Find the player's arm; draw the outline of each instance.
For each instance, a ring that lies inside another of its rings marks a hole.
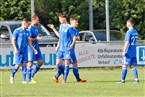
[[[31,42],[33,42],[37,41],[42,40],[42,37],[37,36],[36,38],[30,38]]]
[[[31,42],[31,38],[29,37],[28,37],[28,45],[31,47],[35,54],[37,54],[37,51],[33,46]]]
[[[57,36],[58,37],[59,37],[59,33],[58,32],[54,26],[53,24],[48,24],[47,26],[53,30]]]
[[[58,42],[56,47],[55,50],[56,54],[58,52],[59,42]]]
[[[130,37],[131,37],[129,32],[127,32],[125,38],[125,45],[124,43],[123,51],[122,55],[125,56],[126,51],[130,43],[129,44]]]
[[[126,49],[127,49],[129,45],[129,41],[126,41],[124,46],[123,49],[123,54],[121,55],[125,56]]]
[[[70,46],[69,50],[71,50],[73,48],[76,41],[76,36],[73,36],[72,39],[73,40],[71,45]]]
[[[16,39],[18,36],[18,30],[14,30],[12,39],[11,42],[12,40],[12,45],[14,49],[14,53],[17,54],[19,53],[18,48],[16,46]]]
[[[80,35],[78,30],[76,30],[76,40],[79,41],[80,41]]]
[[[80,41],[80,36],[76,36],[76,40],[79,41]]]
[[[28,29],[31,42],[33,42],[37,41],[42,40],[42,37],[38,36],[36,38],[32,38],[32,36],[33,36],[31,32],[33,31],[29,28],[30,29]]]
[[[12,43],[14,50],[15,54],[18,54],[19,52],[16,46],[16,38],[13,37],[12,39]]]

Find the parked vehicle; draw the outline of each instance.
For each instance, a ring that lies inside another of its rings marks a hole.
[[[80,33],[80,40],[86,42],[103,42],[107,41],[106,34],[106,30],[95,30],[91,31],[82,31],[78,32]],[[124,33],[121,32],[117,30],[110,30],[110,41],[123,41],[124,37]]]
[[[0,44],[11,44],[11,40],[13,32],[15,29],[21,26],[21,21],[0,21]],[[42,24],[39,24],[38,27],[39,33],[42,37],[42,40],[40,41],[39,42],[40,47],[53,46],[55,42],[56,44],[58,40],[58,39],[54,37],[53,36]]]

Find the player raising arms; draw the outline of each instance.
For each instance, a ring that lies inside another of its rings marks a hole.
[[[138,74],[138,72],[136,68],[134,67],[137,65],[136,54],[136,44],[138,36],[138,33],[134,27],[134,21],[132,19],[128,19],[130,20],[127,20],[127,26],[128,30],[125,37],[125,43],[123,49],[123,54],[122,52],[123,57],[123,61],[122,72],[122,78],[120,82],[121,83],[125,83],[125,79],[127,74],[127,66],[131,66],[130,67],[132,70],[135,80],[134,84],[135,83],[139,83]]]
[[[10,83],[13,84],[14,82],[14,76],[18,69],[19,69],[20,65],[21,63],[22,65],[22,83],[25,84],[26,84],[26,64],[28,61],[28,44],[36,55],[37,53],[37,52],[33,46],[32,47],[31,41],[29,36],[29,32],[26,30],[29,26],[30,23],[28,19],[26,18],[25,17],[22,21],[22,25],[21,27],[14,30],[12,39],[12,43],[14,50],[14,62],[15,66],[12,68],[12,72],[10,78]]]
[[[69,67],[71,56],[70,57],[70,52],[74,47],[74,46],[76,39],[75,33],[71,33],[69,30],[70,26],[67,22],[66,18],[67,18],[66,14],[62,13],[58,15],[60,16],[58,17],[61,24],[58,32],[57,30],[56,30],[52,24],[48,24],[48,27],[52,28],[55,33],[59,38],[59,40],[58,44],[56,48],[57,56],[57,60],[56,64],[58,69],[58,72],[62,72],[62,73],[64,72],[63,83],[65,83],[69,72]],[[64,59],[65,68],[64,66],[64,70],[63,72],[62,69],[63,67],[62,62]],[[56,79],[58,79],[57,77],[59,76],[56,76]]]
[[[77,65],[78,67],[77,60],[75,54],[75,52],[74,47],[73,47],[70,53],[71,57],[71,63],[73,63],[73,73],[75,76],[78,82],[86,82],[86,80],[81,80],[79,76],[78,68]],[[75,33],[76,39],[79,40],[80,40],[79,35],[79,33],[77,32],[79,32],[76,28],[78,24],[78,20],[74,18],[71,18],[70,20],[72,24],[69,29],[70,34],[71,33]],[[64,74],[64,68],[62,64],[58,66],[58,71],[54,77],[53,78],[54,82],[58,83],[59,82],[58,79],[61,74]],[[48,27],[52,28],[55,33],[56,31],[56,30],[53,25],[50,25],[49,23]]]
[[[35,17],[34,15],[31,19],[31,24],[28,29],[30,37],[32,44],[37,51],[38,53],[37,52],[36,56],[30,47],[28,47],[28,61],[29,61],[27,65],[28,80],[30,83],[36,83],[36,81],[34,81],[34,76],[38,71],[42,65],[43,64],[41,52],[39,46],[39,42],[37,42],[43,38],[41,37],[39,37],[38,27],[37,27],[39,23],[39,17],[35,15]],[[37,63],[35,67],[32,72],[31,74],[31,69],[33,65],[33,61],[37,61]]]

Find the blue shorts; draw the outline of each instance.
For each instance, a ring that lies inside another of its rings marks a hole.
[[[26,50],[25,52],[18,54],[14,54],[14,59],[13,63],[16,64],[20,65],[20,64],[24,63],[28,63],[28,52]]]
[[[70,50],[64,51],[59,51],[58,49],[57,55],[57,59],[62,59],[66,60],[71,59],[70,52]]]
[[[130,65],[128,66],[132,65],[136,66],[137,65],[137,61],[136,57],[126,56],[122,58],[122,61],[123,65]]]
[[[33,50],[30,48],[28,48],[28,61],[31,61],[42,60],[42,55],[40,49],[41,48],[38,48],[36,49],[38,53],[35,55]]]
[[[71,50],[70,54],[71,58],[71,60],[70,58],[71,63],[77,62],[77,57],[76,59],[75,51],[73,50]]]

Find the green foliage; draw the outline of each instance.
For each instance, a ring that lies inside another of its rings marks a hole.
[[[79,23],[80,23],[78,28],[81,29],[87,29],[88,27],[88,1],[86,0],[81,1],[83,0],[35,0],[36,9],[36,13],[40,16],[41,20],[42,23],[46,25],[47,23],[51,23],[55,24],[56,27],[59,27],[58,14],[64,12],[67,14],[68,14],[68,19],[73,16],[74,17],[75,17],[79,19]]]
[[[68,19],[73,16],[73,17],[77,17],[79,20],[79,25],[78,29],[83,30],[87,30],[89,27],[89,21],[88,4],[88,0],[34,0],[35,2],[35,13],[40,16],[41,23],[45,25],[45,26],[49,23],[53,23],[57,28],[59,27],[58,14],[62,12],[66,12],[68,15]],[[126,24],[127,19],[131,18],[135,20],[135,27],[138,31],[141,39],[145,39],[145,33],[144,35],[145,29],[145,20],[144,22],[145,16],[145,0],[109,0],[110,20],[110,28],[113,29],[120,30],[124,32],[126,32],[127,31]],[[30,1],[32,0],[1,0],[0,5],[0,21],[3,20],[17,20],[26,17],[30,18]],[[105,0],[92,0],[93,4],[94,20],[94,29],[104,29],[106,28],[105,10]]]
[[[127,30],[125,26],[126,24],[127,19],[132,18],[135,22],[135,27],[138,31],[141,38],[141,39],[145,39],[145,33],[144,35],[145,29],[145,20],[144,22],[145,14],[145,5],[144,7],[145,1],[143,0],[110,0],[110,23],[111,28],[115,29],[119,29],[123,31],[124,33]]]
[[[109,0],[109,4],[110,20],[110,28],[113,29],[117,29],[123,31],[121,32],[126,32],[127,30],[126,25],[126,21],[131,18],[132,19],[135,21],[135,27],[138,31],[141,39],[145,39],[145,33],[144,35],[145,29],[145,20],[144,22],[145,16],[145,0]],[[92,0],[98,2],[94,4],[94,28],[97,29],[104,29],[106,28],[105,24],[106,26],[105,15],[105,0]]]
[[[29,17],[30,19],[30,0],[1,0],[0,7],[0,13],[2,20],[17,20],[21,19],[25,17]]]

